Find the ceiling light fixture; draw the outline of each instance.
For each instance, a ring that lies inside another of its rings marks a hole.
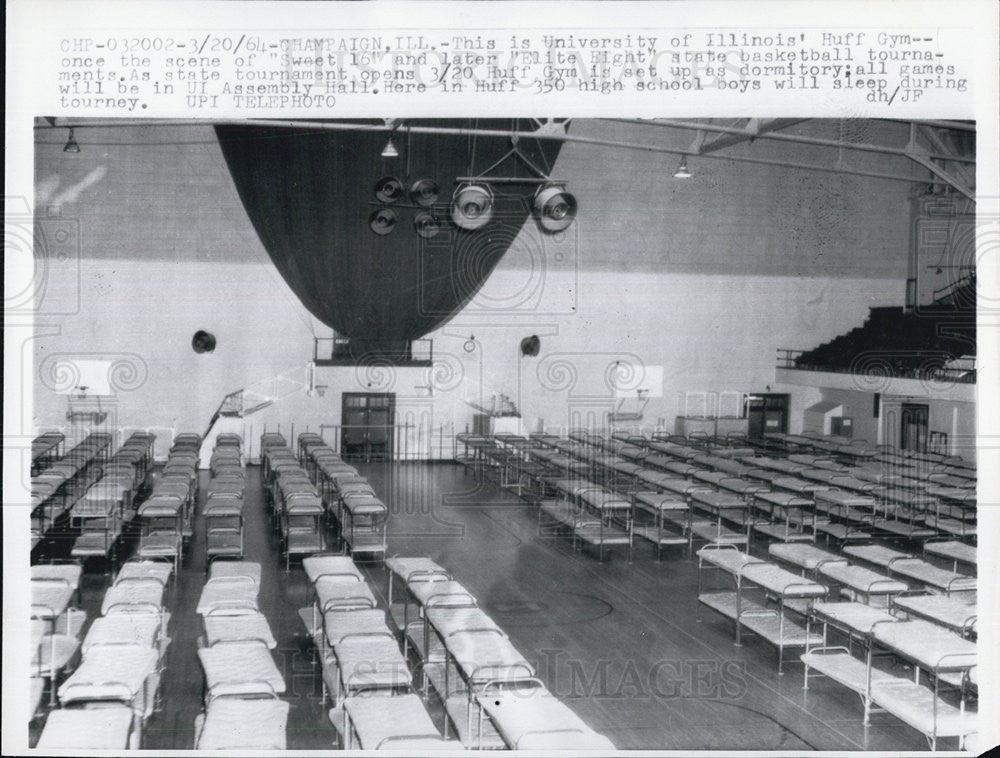
[[[381,153],[381,157],[386,158],[396,158],[399,154],[393,142],[391,136],[387,141],[387,142]]]
[[[80,147],[74,136],[74,130],[71,126],[69,130],[69,134],[67,142],[63,149],[63,152],[70,153],[80,153]]]
[[[673,174],[673,178],[684,179],[692,178],[692,174],[689,172],[687,164],[687,156],[683,155],[677,171]]]

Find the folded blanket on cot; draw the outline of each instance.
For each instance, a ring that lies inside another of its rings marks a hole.
[[[272,698],[253,699],[239,698],[216,698],[209,704],[199,730],[195,748],[200,750],[269,749],[286,750],[286,729],[290,703]]]
[[[966,639],[951,631],[930,622],[921,620],[913,620],[878,625],[873,628],[872,635],[874,639],[929,670],[959,670],[976,664],[976,643]]]
[[[63,749],[92,750],[123,750],[129,747],[129,737],[133,716],[132,710],[124,705],[97,709],[58,709],[50,712],[36,747],[40,750]]]
[[[905,591],[909,588],[905,583],[896,579],[890,578],[864,567],[842,563],[824,563],[819,569],[819,573],[856,591],[867,594],[891,594]]]
[[[206,687],[210,698],[226,695],[279,694],[285,692],[285,681],[275,664],[267,647],[259,642],[227,642],[198,650],[198,656],[205,673]]]
[[[446,648],[465,679],[472,682],[481,682],[497,679],[523,680],[534,676],[534,669],[514,646],[506,636],[493,632],[466,631],[454,634],[445,640]]]
[[[450,579],[448,572],[431,559],[424,557],[393,557],[385,559],[385,566],[396,576],[408,582],[411,577],[425,580],[429,577],[438,576]]]
[[[100,645],[91,648],[71,676],[59,687],[58,696],[63,704],[76,701],[109,700],[119,700],[130,702],[140,693],[148,676],[154,672],[158,661],[158,652],[151,647],[143,645]]]
[[[329,576],[337,577],[342,575],[354,577],[356,581],[360,582],[364,581],[364,576],[349,556],[331,555],[315,555],[303,559],[303,567],[311,584],[315,584],[320,577]]]
[[[149,579],[157,581],[164,585],[168,582],[173,570],[172,563],[165,561],[126,561],[121,567],[115,579],[115,583],[131,581],[137,579]]]
[[[120,580],[106,591],[102,603],[102,615],[113,613],[137,612],[146,613],[151,609],[158,609],[162,607],[162,601],[164,590],[164,584],[157,579],[147,578]]]
[[[377,601],[367,584],[352,576],[336,576],[326,575],[318,579],[314,585],[316,600],[319,610],[324,613],[332,608],[361,607],[375,608]]]
[[[52,580],[65,582],[75,589],[78,585],[82,572],[82,565],[74,563],[72,564],[38,564],[31,566],[31,581],[38,581]]]
[[[974,629],[977,616],[977,609],[975,604],[970,605],[962,599],[943,595],[932,594],[909,596],[896,598],[894,602],[895,607],[912,614],[920,616],[959,632]]]
[[[828,602],[818,601],[813,605],[813,610],[822,621],[825,617],[833,622],[847,627],[860,634],[869,635],[875,624],[882,622],[893,622],[897,620],[894,616],[885,611],[866,604],[855,602]]]
[[[341,680],[348,689],[408,686],[412,681],[412,675],[393,635],[385,628],[381,634],[366,634],[359,636],[344,636],[334,646],[337,666]]]
[[[82,644],[82,650],[85,657],[94,646],[130,644],[148,647],[153,647],[164,624],[164,619],[160,614],[126,613],[97,617],[91,625]]]
[[[405,747],[404,738],[416,739],[429,738],[440,739],[440,735],[420,698],[412,693],[387,697],[349,697],[345,699],[342,708],[347,715],[358,739],[359,747],[363,749],[388,749]]]
[[[250,579],[243,577],[229,576],[210,579],[204,586],[196,608],[196,613],[202,615],[227,611],[238,613],[250,611],[259,612],[258,601],[259,588],[258,584]],[[223,564],[218,562],[212,566]]]
[[[475,598],[461,583],[451,580],[432,582],[414,582],[409,585],[410,590],[417,602],[423,605],[455,605],[469,606],[478,605]]]
[[[206,645],[211,646],[217,643],[236,642],[260,642],[270,649],[274,649],[277,644],[267,620],[259,611],[239,615],[225,614],[218,615],[210,613],[203,617]]]
[[[518,690],[484,694],[477,697],[477,701],[494,725],[508,747],[512,749],[615,749],[608,739],[593,731],[568,707],[543,687],[537,687],[530,690]]]

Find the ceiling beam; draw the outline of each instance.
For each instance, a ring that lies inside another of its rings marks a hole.
[[[383,124],[363,124],[347,122],[265,119],[163,119],[159,120],[137,119],[60,119],[55,128],[97,129],[130,127],[173,126],[191,126],[204,127],[217,125],[281,127],[317,131],[360,131],[391,132],[391,128]],[[571,134],[553,134],[472,128],[408,125],[404,128],[412,134],[432,134],[530,139],[556,139],[564,142],[627,149],[682,156],[691,154],[690,149],[587,137]],[[950,184],[945,179],[938,180],[838,166],[827,166],[776,159],[757,158],[753,156],[705,154],[703,158],[853,175],[918,184]],[[48,129],[53,127],[41,126],[36,124],[36,128]]]
[[[750,118],[744,129],[744,133],[740,134],[728,132],[722,134],[712,141],[702,145],[699,154],[713,152],[745,142],[753,140],[767,133],[777,131],[809,119],[764,119]]]
[[[941,134],[939,134],[936,128],[921,124],[922,128],[917,131],[924,135],[936,150],[943,154],[954,154],[953,148],[947,144]],[[975,182],[975,178],[974,171],[970,171],[970,167],[966,165],[958,164],[954,168],[958,179],[968,186],[974,186]]]
[[[810,136],[768,132],[763,132],[756,136],[762,139],[842,149],[849,149],[905,157],[907,153],[906,148],[898,148],[892,146],[861,142],[853,142]],[[669,127],[692,130],[702,130],[745,137],[747,131],[742,128],[722,126],[705,122],[668,119],[647,120],[643,119],[624,119],[617,118],[608,120],[650,126]],[[931,157],[973,164],[977,160],[974,158],[932,154]]]
[[[935,175],[941,179],[971,200],[976,201],[975,192],[968,187],[957,177],[935,163],[925,155],[916,151],[911,151],[906,154],[910,159],[925,167]]]

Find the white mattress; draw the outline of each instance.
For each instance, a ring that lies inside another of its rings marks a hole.
[[[896,598],[894,602],[895,606],[905,611],[922,617],[956,631],[963,631],[973,628],[977,617],[977,610],[975,605],[968,604],[962,600],[948,596],[932,594],[902,597]]]
[[[957,708],[938,698],[937,719],[935,724],[933,705],[933,692],[929,689],[909,681],[896,680],[891,682],[883,682],[873,683],[871,692],[874,703],[911,726],[928,735],[936,730],[938,737],[957,736],[977,731],[976,725],[978,714],[974,712],[962,712]]]
[[[492,722],[509,749],[615,749],[612,743],[592,730],[567,706],[542,687],[529,691],[505,692],[485,694],[477,697],[478,702]]]
[[[385,697],[349,697],[344,700],[343,709],[348,715],[358,737],[359,747],[367,750],[402,746],[399,738],[441,738],[420,697],[413,694]],[[392,743],[383,745],[387,740]]]
[[[320,577],[329,576],[349,575],[355,577],[358,582],[364,581],[364,577],[353,561],[349,556],[311,556],[304,559],[302,563],[310,582],[315,584]]]
[[[232,577],[225,577],[208,581],[204,586],[195,612],[202,615],[227,611],[235,613],[251,612],[259,612],[258,601],[259,586],[251,580]]]
[[[477,604],[475,597],[460,583],[452,580],[437,582],[415,582],[408,585],[415,599],[422,605],[429,603],[437,605],[449,605],[453,606],[460,605],[468,606]]]
[[[155,671],[159,654],[153,648],[142,645],[121,645],[107,646],[101,645],[91,648],[72,675],[59,687],[58,695],[61,702],[116,699],[129,702],[139,694],[147,677]]]
[[[34,580],[30,581],[31,591],[31,612],[33,617],[53,619],[61,615],[67,608],[76,589],[70,584],[61,580]]]
[[[165,561],[128,561],[122,565],[116,577],[115,582],[137,579],[154,579],[164,585],[168,582],[173,570],[172,563]]]
[[[976,643],[961,637],[957,634],[933,623],[921,619],[876,626],[872,631],[873,638],[894,651],[929,670],[934,670],[938,667],[955,670],[972,666],[976,664]]]
[[[969,564],[976,565],[977,550],[975,546],[956,541],[946,541],[944,542],[929,542],[924,545],[925,552],[951,560],[955,560]]]
[[[249,613],[237,615],[227,614],[222,615],[208,614],[203,617],[206,643],[210,646],[220,642],[251,641],[260,641],[270,649],[274,649],[277,644],[267,620],[262,613]]]
[[[833,562],[847,564],[847,559],[834,553],[817,548],[813,545],[794,543],[771,543],[768,548],[768,553],[776,557],[811,571],[816,569],[822,563]]]
[[[376,599],[366,583],[350,576],[326,576],[319,579],[314,585],[317,603],[321,612],[338,607],[375,607],[377,603]]]
[[[261,578],[261,565],[255,562],[243,561],[213,561],[209,573],[209,580],[232,578],[245,578],[259,587]]]
[[[750,565],[764,563],[760,559],[754,558],[735,549],[718,549],[707,547],[699,550],[697,555],[706,562],[724,569],[735,574],[739,574]]]
[[[133,716],[132,709],[123,706],[95,709],[60,709],[51,711],[36,747],[40,750],[63,749],[91,750],[92,749],[123,750],[129,747],[129,737]]]
[[[877,594],[896,593],[906,591],[909,587],[903,582],[883,575],[861,566],[830,563],[822,565],[819,569],[820,574],[830,578],[856,591],[868,594]]]
[[[70,564],[38,564],[31,566],[31,581],[56,580],[60,580],[65,582],[75,589],[78,586],[80,577],[82,573],[82,565],[74,563]]]
[[[977,586],[977,579],[935,566],[917,558],[912,558],[893,562],[891,571],[939,589],[951,591],[958,591],[975,590]]]
[[[351,634],[384,632],[388,630],[385,612],[380,609],[370,608],[354,610],[334,610],[324,613],[324,632],[327,642],[332,646],[338,644],[343,636]]]
[[[534,676],[534,669],[514,647],[510,640],[499,634],[488,632],[461,632],[451,636],[445,641],[446,647],[466,681],[480,682],[496,679],[506,679],[521,680]]]
[[[340,640],[334,647],[338,667],[342,681],[348,689],[362,689],[388,687],[407,687],[412,681],[412,675],[402,654],[394,636],[386,629],[383,634],[349,637]]]
[[[199,649],[198,656],[204,670],[208,693],[211,698],[223,695],[280,694],[285,691],[285,682],[267,647],[259,642],[229,642]]]
[[[844,547],[843,552],[847,555],[860,559],[879,566],[888,566],[889,562],[898,559],[912,557],[907,554],[879,545],[862,545],[860,546],[848,546]]]
[[[498,624],[478,607],[468,608],[456,608],[432,607],[425,610],[425,616],[433,628],[444,638],[456,633],[475,629],[480,630],[488,629],[503,633]]]
[[[286,730],[290,703],[276,699],[218,698],[209,704],[195,749],[201,750],[266,749],[286,750]]]
[[[415,574],[423,578],[429,575],[444,575],[450,579],[450,575],[444,569],[431,559],[424,557],[393,557],[385,559],[385,566],[396,576],[406,582]]]
[[[897,618],[883,610],[866,604],[855,602],[827,602],[819,601],[814,604],[813,609],[819,618],[828,617],[831,621],[861,634],[868,635],[875,624],[881,622],[895,622]]]
[[[85,657],[94,646],[130,644],[148,647],[153,647],[164,622],[160,614],[123,613],[95,618],[91,625],[83,642],[82,650]]]
[[[637,492],[635,496],[636,501],[644,504],[657,511],[662,510],[686,510],[688,506],[685,501],[674,494],[667,494],[655,492]]]
[[[102,603],[102,616],[111,613],[129,613],[133,612],[146,613],[162,607],[162,601],[164,590],[164,585],[156,579],[131,579],[124,581],[120,580],[106,591]]]
[[[750,565],[743,569],[742,576],[746,579],[768,590],[784,597],[817,597],[825,595],[827,591],[827,587],[806,579],[772,564],[760,563],[754,565]]]

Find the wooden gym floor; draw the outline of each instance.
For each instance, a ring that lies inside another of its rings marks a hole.
[[[478,598],[480,606],[508,633],[515,646],[536,665],[539,677],[584,719],[621,749],[720,750],[928,750],[924,737],[887,714],[873,713],[871,726],[863,728],[861,704],[856,695],[829,680],[813,679],[805,692],[796,651],[789,653],[783,676],[777,674],[777,651],[761,639],[747,638],[741,647],[735,647],[732,623],[697,603],[697,564],[677,548],[665,548],[659,564],[652,546],[639,539],[631,564],[623,547],[608,550],[602,563],[589,550],[574,551],[569,537],[538,537],[536,508],[492,484],[478,485],[455,464],[375,463],[357,465],[390,508],[389,555],[429,556],[448,570]],[[289,749],[330,749],[336,736],[321,705],[319,668],[296,611],[311,602],[311,592],[301,565],[286,573],[265,506],[259,467],[249,467],[247,484],[246,559],[263,564],[260,604],[279,643],[274,656],[284,675],[291,705],[288,732]],[[194,611],[205,577],[203,522],[199,519],[179,577],[168,590],[165,601],[172,614],[167,667],[161,686],[161,708],[146,724],[144,748],[173,750],[193,747],[195,718],[202,708],[202,674],[196,653],[201,621]],[[97,563],[84,573],[82,607],[92,617],[98,613],[106,582]],[[385,597],[385,572],[379,563],[367,566],[370,584]],[[442,711],[432,697],[430,711],[441,726]],[[30,731],[33,745],[43,720],[39,718]]]

